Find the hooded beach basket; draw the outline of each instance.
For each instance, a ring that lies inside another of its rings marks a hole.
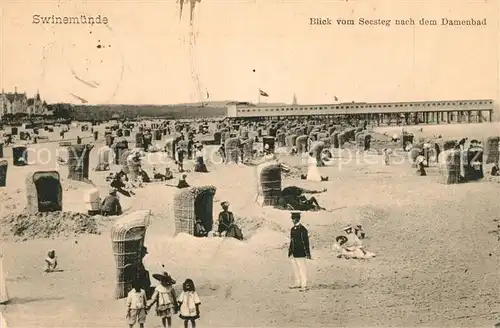
[[[142,248],[144,245],[144,241],[151,214],[150,210],[143,210],[128,214],[122,217],[115,222],[111,229],[111,235],[112,245],[116,266],[116,276],[115,299],[125,298],[132,287],[132,281],[138,277],[138,269],[142,261]]]
[[[251,159],[253,156],[253,149],[254,139],[248,139],[243,142],[243,158],[246,160]]]
[[[90,153],[94,146],[88,144],[86,145],[74,145],[67,148],[68,152],[68,179],[79,181],[84,181],[89,178],[89,163]]]
[[[0,187],[5,187],[6,185],[7,175],[8,165],[8,161],[6,160],[0,160]]]
[[[293,134],[286,136],[286,138],[285,143],[286,147],[294,147],[296,145],[296,141],[298,136],[294,134]]]
[[[216,191],[216,187],[209,184],[208,186],[192,187],[182,190],[174,196],[175,234],[184,233],[194,235],[194,227],[196,223],[196,218],[200,219],[206,231],[211,231],[213,227],[213,201]]]
[[[461,150],[450,149],[444,151],[440,153],[439,158],[438,173],[438,182],[444,184],[458,184],[461,180],[460,176],[461,166]]]
[[[25,180],[26,190],[26,209],[29,214],[33,215],[39,212],[47,212],[62,211],[63,207],[63,192],[60,180],[60,174],[56,171],[39,171],[28,174]]]
[[[497,137],[488,137],[485,142],[484,155],[485,164],[489,164],[498,163],[500,159],[499,145],[500,143],[500,137],[496,136]]]
[[[295,143],[298,153],[304,153],[308,151],[308,136],[306,135],[301,135],[296,138],[296,143]]]
[[[278,204],[282,189],[282,180],[281,173],[282,169],[280,164],[273,162],[270,162],[261,164],[257,168],[258,181],[257,198],[257,203],[262,206],[273,206]]]
[[[241,155],[240,144],[241,146],[241,140],[238,138],[230,138],[225,141],[225,150],[228,164],[229,163],[237,163],[240,161]]]

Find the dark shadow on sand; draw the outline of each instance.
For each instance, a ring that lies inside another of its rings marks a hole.
[[[28,298],[30,297],[24,298],[14,298],[16,297],[12,298],[6,303],[3,305],[22,305],[30,303],[48,301],[56,301],[63,300],[66,298],[62,297],[57,297],[37,298]]]

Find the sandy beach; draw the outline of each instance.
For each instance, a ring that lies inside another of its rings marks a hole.
[[[385,166],[382,156],[370,155],[369,160],[356,158],[319,170],[330,179],[320,183],[304,181],[292,176],[283,176],[283,187],[293,185],[314,189],[328,188],[328,192],[317,195],[318,202],[332,211],[304,213],[302,221],[310,233],[313,260],[309,261],[310,291],[303,293],[288,289],[292,272],[287,253],[291,223],[289,212],[260,206],[256,202],[256,168],[249,166],[216,164],[208,166],[210,173],[188,173],[188,182],[192,185],[213,185],[217,187],[214,205],[214,218],[220,210],[220,202],[228,200],[246,239],[200,238],[182,234],[174,237],[173,196],[178,190],[158,182],[137,189],[134,198],[120,197],[126,213],[143,209],[152,210],[152,223],[147,231],[145,243],[149,251],[144,263],[151,273],[162,272],[162,264],[177,281],[178,291],[186,278],[193,278],[202,302],[199,327],[216,327],[394,326],[403,327],[490,327],[500,320],[499,269],[500,260],[497,236],[489,232],[496,229],[500,211],[499,195],[500,179],[488,177],[477,183],[446,185],[437,183],[437,166],[428,167],[426,177],[417,176],[409,163]],[[114,300],[115,267],[109,231],[115,218],[102,218],[99,222],[99,234],[60,237],[17,242],[6,239],[2,245],[3,263],[11,302],[0,308],[9,327],[125,327],[125,300]],[[86,212],[83,195],[92,185],[66,179],[67,167],[57,167],[54,157],[40,165],[40,148],[48,149],[48,154],[55,154],[58,142],[32,145],[39,158],[27,159],[31,166],[12,167],[12,151],[7,147],[3,152],[9,162],[7,187],[0,189],[1,215],[20,212],[26,204],[24,177],[29,172],[58,169],[62,177],[64,211]],[[376,258],[364,261],[339,259],[331,248],[342,227],[350,223],[362,223],[368,237],[364,243],[367,249],[377,254]],[[440,134],[445,138],[482,138],[499,135],[499,123],[404,127],[418,138]],[[43,273],[44,257],[50,248],[55,249],[63,272]],[[89,177],[104,196],[108,189],[105,177],[109,172],[92,172]],[[292,167],[301,167],[300,158],[284,155],[280,159]],[[161,327],[161,320],[150,312],[145,327]],[[90,137],[90,132],[81,132],[74,128],[65,138]],[[151,173],[152,166],[164,167],[154,160],[155,152],[143,167]],[[374,129],[390,135],[401,131],[401,127]],[[91,155],[91,168],[97,162],[95,149]],[[174,327],[180,327],[183,321],[174,317]]]

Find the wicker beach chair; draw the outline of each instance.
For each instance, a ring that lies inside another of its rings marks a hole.
[[[296,141],[298,137],[296,134],[292,134],[287,136],[286,137],[285,143],[286,147],[294,147],[296,145]]]
[[[276,142],[278,147],[284,147],[286,143],[286,137],[285,133],[281,132],[282,133],[278,133],[276,137]]]
[[[228,163],[237,163],[240,161],[241,157],[241,149],[240,151],[241,140],[238,138],[230,138],[225,141],[225,143],[226,159]]]
[[[313,153],[313,157],[315,157],[317,164],[318,167],[323,166],[323,161],[322,163],[321,155],[325,146],[324,142],[318,141],[312,144],[310,151],[311,152]]]
[[[151,214],[150,210],[144,210],[131,213],[118,219],[111,228],[111,235],[112,245],[116,266],[116,276],[115,299],[125,298],[132,287],[132,282],[139,274],[138,269],[142,260],[142,256],[141,252],[144,245],[144,241]]]
[[[277,205],[281,196],[282,186],[282,182],[281,173],[282,169],[280,164],[271,162],[272,163],[263,163],[257,167],[258,184],[257,191],[257,203],[262,206],[272,206]]]
[[[484,163],[486,164],[490,164],[499,163],[500,157],[499,147],[500,141],[500,137],[496,136],[494,137],[488,137],[485,142],[484,154],[483,154],[485,162]]]
[[[89,163],[90,153],[94,146],[86,144],[88,145],[75,145],[67,147],[68,153],[68,179],[79,181],[86,181],[89,177]]]
[[[7,175],[8,165],[8,161],[6,160],[0,160],[0,187],[5,187],[6,185]]]
[[[175,234],[184,233],[194,235],[194,227],[196,223],[196,219],[199,218],[206,231],[211,231],[213,227],[213,199],[217,190],[215,186],[207,185],[209,186],[193,187],[182,190],[174,196]]]
[[[60,174],[56,171],[38,171],[28,175],[25,180],[26,190],[27,212],[33,215],[39,212],[47,212],[62,211],[63,207],[63,192],[60,180]]]
[[[460,150],[450,149],[444,151],[440,153],[439,158],[438,183],[447,184],[456,184],[460,183],[461,179],[460,178],[461,154]]]

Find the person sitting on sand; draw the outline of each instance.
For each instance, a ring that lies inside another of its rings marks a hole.
[[[208,236],[208,232],[205,228],[201,220],[202,219],[196,218],[196,222],[194,228],[194,236],[197,237],[206,237]]]
[[[362,243],[361,241],[354,232],[353,226],[349,225],[343,228],[343,229],[348,239],[345,245],[345,247],[349,250],[353,250],[358,247],[362,247]]]
[[[500,176],[500,170],[498,164],[499,163],[495,163],[492,168],[491,171],[491,176]]]
[[[176,185],[173,185],[168,183],[165,185],[169,186],[176,187],[180,189],[187,188],[191,186],[186,182],[187,175],[185,174],[183,174]]]
[[[367,259],[375,257],[375,254],[370,252],[365,251],[362,247],[350,247],[346,246],[348,242],[348,238],[345,236],[336,236],[336,242],[333,246],[333,250],[338,253],[337,257],[347,259]]]
[[[45,259],[46,265],[46,267],[45,272],[50,273],[50,272],[54,272],[56,269],[58,264],[56,255],[55,250],[52,249],[48,251],[47,256]]]
[[[150,180],[149,176],[145,170],[143,170],[141,164],[140,166],[139,164],[138,169],[139,174],[138,174],[141,179],[143,183],[149,183],[151,182],[151,178]]]
[[[354,233],[361,241],[361,239],[365,239],[365,232],[364,232],[361,224],[357,224],[354,229]]]
[[[110,190],[109,194],[104,200],[101,205],[101,214],[105,216],[121,215],[123,213],[121,205],[116,193],[118,191],[114,188]]]
[[[218,220],[218,229],[217,231],[220,237],[223,235],[227,237],[232,237],[240,240],[244,238],[243,237],[239,228],[235,225],[235,221],[233,213],[228,210],[230,205],[227,201],[220,203],[223,211],[219,213]]]

